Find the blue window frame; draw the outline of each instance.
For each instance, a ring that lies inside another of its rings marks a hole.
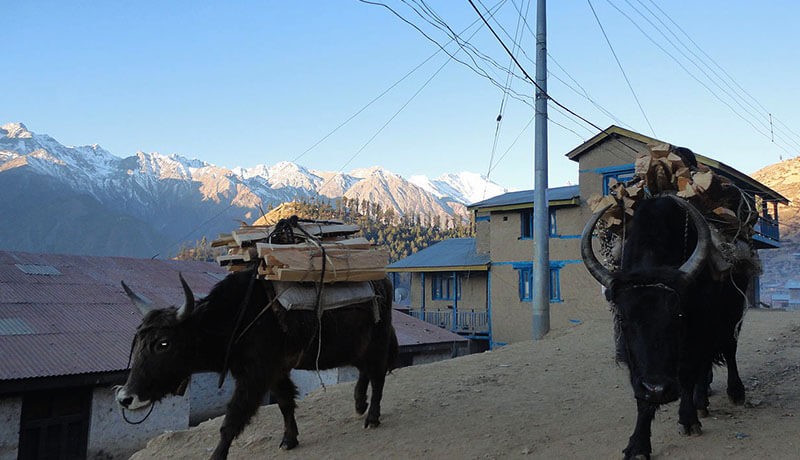
[[[436,273],[432,275],[431,286],[431,298],[434,300],[455,300],[461,300],[461,277],[458,275],[443,273]]]
[[[603,174],[603,195],[607,195],[609,192],[609,184],[612,178],[619,182],[626,182],[630,180],[635,176],[634,165],[630,164],[612,168],[607,168]]]
[[[522,267],[517,269],[519,277],[519,295],[520,301],[532,301],[533,287],[533,271],[532,267]],[[550,302],[562,302],[560,287],[560,268],[551,267],[549,271],[550,272],[549,287],[549,298]]]
[[[533,239],[533,209],[527,209],[522,211],[521,210],[520,220],[521,224],[520,239]],[[550,236],[557,236],[556,213],[555,208],[549,207],[549,230]]]

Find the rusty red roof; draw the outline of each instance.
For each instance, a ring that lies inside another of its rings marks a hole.
[[[198,297],[205,296],[228,272],[214,263],[205,262],[45,254],[0,251],[0,381],[122,371],[126,369],[130,345],[141,316],[125,294],[120,284],[122,280],[138,293],[159,305],[174,305],[182,303],[184,296],[178,276],[180,271]],[[400,346],[460,342],[467,339],[394,310],[393,320]]]
[[[435,344],[444,343],[459,343],[466,342],[469,340],[464,337],[447,330],[413,317],[409,315],[393,309],[392,322],[401,347],[405,346]]]
[[[136,291],[158,304],[171,305],[182,303],[184,295],[178,277],[180,271],[198,296],[206,295],[215,283],[228,272],[211,262],[183,261],[45,254],[0,251],[0,381],[7,380],[119,371],[125,369],[134,332],[141,320],[141,315],[126,296],[120,284],[123,280]]]

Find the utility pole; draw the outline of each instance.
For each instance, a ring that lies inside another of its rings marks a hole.
[[[534,340],[542,339],[550,330],[549,297],[549,281],[550,277],[549,256],[549,218],[547,194],[548,180],[547,153],[548,149],[547,134],[547,108],[546,27],[546,0],[537,0],[536,35],[536,65],[535,78],[537,87],[535,93],[535,140],[534,163],[534,199],[533,226],[534,240],[532,297],[533,301],[532,335]]]

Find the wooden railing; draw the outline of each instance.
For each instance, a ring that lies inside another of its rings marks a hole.
[[[754,227],[756,234],[762,236],[764,239],[779,242],[780,241],[779,226],[777,220],[760,215]]]
[[[484,311],[464,310],[459,309],[455,316],[452,310],[430,310],[412,309],[408,312],[411,316],[450,331],[466,335],[481,335],[488,334],[489,330],[489,320],[488,313]]]

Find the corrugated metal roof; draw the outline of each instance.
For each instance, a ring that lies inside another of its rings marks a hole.
[[[794,280],[788,280],[785,285],[785,289],[800,289],[800,281]]]
[[[0,251],[0,380],[45,377],[124,370],[134,332],[141,320],[141,315],[126,296],[119,282],[123,280],[135,290],[160,305],[175,305],[183,302],[183,291],[177,274],[181,272],[198,297],[205,295],[226,271],[215,264],[206,262],[42,254]]]
[[[472,209],[514,205],[530,203],[532,205],[534,201],[534,190],[525,190],[521,191],[510,192],[500,195],[475,203],[469,205],[468,208]],[[575,185],[566,186],[551,188],[547,189],[547,198],[549,202],[558,201],[569,200],[580,197],[580,193],[579,186]]]
[[[0,318],[0,336],[5,335],[25,335],[34,333],[33,328],[24,320],[20,318]]]
[[[386,266],[389,271],[404,269],[441,267],[466,267],[487,266],[490,261],[488,254],[480,254],[476,253],[475,238],[453,238],[438,242],[401,260]]]
[[[448,343],[463,343],[469,340],[459,335],[426,322],[413,317],[407,314],[393,310],[392,322],[395,329],[400,347],[407,346],[425,344]]]
[[[40,275],[57,276],[62,274],[54,267],[49,265],[25,264],[15,264],[20,270],[27,274],[36,275]]]
[[[204,262],[39,254],[0,251],[0,380],[10,380],[120,371],[126,368],[132,338],[142,316],[126,296],[120,284],[122,279],[134,290],[161,305],[175,305],[183,302],[184,294],[177,275],[182,273],[197,297],[205,296],[227,271],[213,263]],[[459,341],[461,337],[396,311],[396,330],[401,344],[412,345]],[[28,275],[19,270],[15,264],[49,265],[62,272],[61,276]]]

